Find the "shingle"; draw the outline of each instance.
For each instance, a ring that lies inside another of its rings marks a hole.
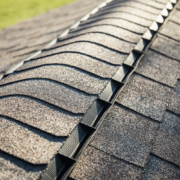
[[[173,14],[170,18],[170,20],[174,21],[175,22],[180,24],[180,11],[178,10],[176,10],[176,12],[175,10]]]
[[[118,5],[121,6],[119,5],[124,6],[128,6],[143,10],[153,14],[159,14],[161,11],[162,10],[149,6],[137,1],[127,1],[116,3],[116,1],[113,2],[115,3],[111,3],[113,4],[106,6],[109,7],[113,5],[118,6]]]
[[[120,19],[118,18],[122,19],[135,23],[139,25],[146,26],[144,27],[149,27],[152,23],[152,21],[151,20],[147,20],[143,18],[136,16],[123,12],[113,12],[115,13],[111,12],[113,13],[108,13],[101,16],[96,15],[96,14],[89,19],[92,20],[96,20],[96,21],[103,18],[104,20],[104,18],[107,19],[109,18]]]
[[[107,83],[108,81],[107,79],[103,79],[90,74],[81,70],[75,68],[61,65],[47,65],[49,66],[45,66],[30,70],[24,72],[11,75],[4,79],[0,82],[0,85],[9,83],[26,79],[39,78],[49,79],[54,80],[58,82],[60,82],[76,88],[91,94],[99,94],[100,92],[104,87]]]
[[[166,25],[161,31],[162,34],[174,39],[180,41],[180,30],[179,32],[180,25],[177,24],[173,22],[169,21],[168,21]]]
[[[170,97],[172,91],[171,88],[169,88],[158,83],[152,81],[146,78],[136,74],[132,75],[132,76],[127,84],[121,94],[118,98],[117,101],[126,106],[142,114],[152,118],[158,121],[162,121],[163,115],[165,110],[168,105]]]
[[[105,153],[93,148],[93,147],[88,146],[78,163],[77,165],[70,176],[76,180],[95,180],[93,179],[100,180],[110,179],[113,180],[124,180],[129,179],[127,180],[141,179],[142,177],[142,169],[136,166],[129,164],[128,163],[121,160],[119,160]]]
[[[83,70],[90,72],[101,77],[107,78],[112,77],[112,75],[116,72],[118,67],[114,65],[110,65],[95,59],[79,53],[71,53],[65,52],[66,50],[60,48],[52,50],[48,51],[45,51],[42,55],[43,57],[43,54],[46,55],[48,54],[60,52],[60,54],[39,59],[27,62],[16,71],[23,70],[29,68],[43,65],[48,64],[61,64],[68,65],[80,68]],[[108,55],[112,55],[116,54],[116,55],[117,56],[113,57],[109,60],[115,61],[121,63],[121,61],[128,55],[121,57],[121,55],[120,53],[118,57],[117,53],[113,53],[113,50],[111,54]],[[101,56],[105,55],[110,51],[102,51]],[[120,57],[123,59],[115,59],[115,57],[117,58]],[[95,50],[95,47],[92,48]],[[83,43],[82,46],[80,47],[83,47]],[[86,48],[83,49],[86,50]],[[72,46],[74,45],[73,43]],[[93,51],[92,54],[93,56]]]
[[[87,41],[97,43],[104,46],[121,52],[128,53],[134,48],[135,44],[134,44],[120,40],[119,39],[109,35],[107,35],[100,33],[89,33],[91,34],[84,35],[80,35],[80,36],[68,39],[68,37],[66,40],[66,38],[60,41],[56,46],[59,45],[68,44],[74,42],[80,41],[83,42]]]
[[[170,112],[167,112],[165,115],[163,122],[160,126],[160,128],[157,134],[157,135],[153,148],[152,152],[156,155],[175,164],[180,166],[180,158],[179,160],[180,154],[180,140],[179,142],[180,136],[180,130],[179,132],[180,126],[180,116],[178,116]]]
[[[74,128],[82,117],[83,116],[77,116],[66,112],[58,108],[51,106],[50,105],[38,100],[26,97],[18,96],[13,96],[9,97],[1,98],[0,101],[0,114],[17,120],[24,123],[52,134],[58,136],[66,136],[71,133]]]
[[[150,121],[146,118],[133,112],[116,105],[111,109],[111,112],[107,116],[99,129],[92,140],[91,145],[103,151],[134,164],[144,167],[147,158],[151,149],[151,143],[154,138],[155,134],[158,124],[154,123]]]
[[[178,80],[177,83],[175,90],[173,91],[173,95],[172,95],[170,104],[168,108],[169,109],[174,112],[178,114],[180,114],[180,80]]]
[[[178,59],[176,60],[180,60],[180,51],[177,49],[180,49],[180,43],[179,43],[168,38],[162,36],[158,36],[158,37],[153,43],[151,47],[153,49],[160,52],[161,53],[173,58]]]
[[[145,170],[145,174],[143,179],[146,180],[178,180],[180,179],[180,168],[173,165],[155,156],[151,155],[147,164],[147,166]]]
[[[128,31],[120,28],[118,27],[107,25],[100,25],[102,26],[90,27],[89,28],[73,33],[70,34],[71,36],[75,35],[74,36],[86,33],[95,32],[99,32],[107,34],[109,34],[116,37],[133,43],[137,43],[140,40],[141,36],[139,35]]]
[[[147,29],[148,28],[144,27],[141,26],[130,22],[122,19],[118,19],[118,22],[117,20],[112,18],[112,19],[110,18],[108,19],[103,19],[95,22],[90,20],[88,22],[88,20],[81,24],[78,29],[79,30],[93,26],[106,24],[124,28],[133,32],[141,34],[144,34]]]
[[[174,86],[175,85],[180,74],[180,63],[172,59],[166,57],[150,50],[149,50],[140,63],[136,71],[139,73],[151,78],[162,83],[166,84],[170,86]]]
[[[135,7],[121,6],[113,7],[112,9],[112,7],[108,9],[108,5],[107,8],[101,10],[97,13],[100,15],[103,13],[115,12],[117,11],[122,12],[126,12],[130,14],[135,14],[133,15],[139,16],[143,18],[151,20],[155,20],[157,17],[157,15],[156,14],[152,14],[148,12],[142,11],[144,10],[133,8]]]
[[[40,99],[57,106],[66,110],[70,111],[74,113],[85,113],[94,100],[95,100],[96,96],[88,95],[66,86],[52,81],[46,80],[38,80],[34,79],[32,80],[26,80],[8,85],[6,85],[0,88],[0,96],[17,95],[25,95],[33,97]]]
[[[2,152],[0,152],[0,174],[1,180],[22,180],[20,179],[27,180],[34,180],[39,178],[41,173],[46,167],[47,166],[38,166],[32,165],[28,163],[27,163],[9,155]]]
[[[24,125],[20,125],[20,124],[5,118],[0,118],[0,129],[1,135],[0,148],[1,150],[20,158],[32,163],[37,164],[47,164],[61,146],[63,141],[65,141],[61,138],[56,138],[52,136],[50,136],[42,132],[40,132],[34,129]]]

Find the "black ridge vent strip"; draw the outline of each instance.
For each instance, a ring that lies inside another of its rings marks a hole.
[[[136,46],[129,55],[122,65],[114,75],[104,89],[99,95],[99,96],[94,102],[84,116],[80,123],[76,127],[61,148],[55,157],[54,157],[41,177],[41,180],[74,180],[69,177],[70,174],[81,156],[92,138],[94,134],[115,102],[116,98],[117,98],[128,81],[130,77],[149,48],[157,36],[158,33],[162,27],[166,24],[168,19],[171,14],[173,9],[177,6],[178,1],[172,0],[167,5],[165,9],[163,9],[161,13],[144,34]]]

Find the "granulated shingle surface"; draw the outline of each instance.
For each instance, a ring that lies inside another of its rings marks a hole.
[[[112,19],[111,18],[107,19],[103,19],[95,22],[90,20],[89,22],[88,20],[81,24],[77,31],[83,29],[83,28],[87,28],[93,26],[106,24],[109,25],[113,25],[118,27],[122,27],[123,28],[131,31],[137,33],[141,34],[146,33],[144,32],[148,29],[145,27],[143,27],[139,25],[133,23],[122,19],[118,19],[118,22],[117,20],[112,18]]]
[[[180,51],[176,50],[179,49],[180,49],[180,43],[177,42],[168,38],[160,36],[158,36],[158,37],[153,43],[151,47],[153,49],[160,52],[161,53],[173,58],[178,59],[176,60],[180,60]]]
[[[151,155],[149,161],[148,160],[147,166],[145,170],[145,174],[143,179],[146,180],[179,180],[180,178],[180,168],[173,165],[155,156]]]
[[[174,91],[173,92],[172,97],[171,95],[171,100],[170,104],[168,108],[169,109],[174,112],[180,115],[180,80],[178,79],[176,87]]]
[[[174,11],[174,12],[170,19],[171,20],[175,22],[180,24],[180,11],[178,10]]]
[[[159,121],[162,121],[164,111],[168,105],[172,89],[162,85],[147,79],[146,78],[139,75],[133,74],[126,86],[119,97],[118,97],[117,101],[124,105],[142,114],[152,118]]]
[[[126,6],[128,7],[123,6],[110,8],[108,10],[108,5],[107,8],[103,9],[98,12],[99,15],[103,13],[116,12],[124,12],[138,16],[142,17],[143,18],[151,20],[155,20],[157,17],[157,15],[156,14],[152,14],[148,12],[146,12],[140,9],[137,9],[133,7],[130,7]]]
[[[111,35],[119,38],[133,43],[137,43],[141,37],[140,35],[136,34],[120,28],[118,27],[107,25],[100,25],[102,26],[90,27],[84,30],[79,31],[75,33],[71,33],[72,37],[74,35],[72,34],[78,35],[86,33],[95,32],[100,32],[104,33],[109,34]]]
[[[80,68],[84,70],[89,72],[94,73],[94,74],[104,78],[109,78],[117,71],[118,67],[114,65],[110,65],[108,64],[95,59],[95,58],[88,57],[88,56],[77,53],[65,53],[66,49],[60,48],[52,50],[52,53],[60,52],[64,52],[64,53],[47,57],[46,58],[42,58],[35,60],[27,62],[16,71],[18,71],[33,67],[39,66],[47,64],[64,64]],[[124,54],[122,58],[120,53],[118,56],[117,53],[111,53],[110,55],[116,54],[117,56],[110,58],[113,60],[117,62],[119,65],[120,62],[128,56]],[[103,51],[101,55],[106,55],[107,51]],[[120,57],[123,59],[113,59],[116,57]],[[50,53],[50,51],[46,51],[43,53]],[[81,51],[85,51],[87,49],[85,48]],[[73,43],[72,46],[74,45]]]
[[[96,15],[96,14],[89,19],[92,20],[96,20],[104,18],[109,19],[107,18],[111,18],[118,19],[118,18],[123,19],[128,21],[133,22],[140,25],[147,27],[149,27],[152,23],[152,21],[148,20],[145,19],[134,15],[123,12],[114,12],[116,13],[111,12],[113,13],[108,13],[100,16]]]
[[[76,180],[95,180],[93,179],[100,180],[111,179],[116,180],[120,180],[118,179],[124,180],[129,179],[127,180],[141,179],[142,177],[142,169],[136,166],[129,164],[126,162],[117,159],[103,152],[93,148],[93,147],[88,146],[84,153],[80,159],[77,165],[70,176]]]
[[[30,164],[13,157],[6,154],[0,151],[0,174],[1,180],[11,180],[9,179],[16,180],[22,180],[20,179],[27,180],[31,180],[38,179],[41,173],[46,167],[47,166],[38,166],[32,165]]]
[[[134,48],[135,44],[129,43],[131,42],[126,42],[112,36],[103,34],[101,33],[92,33],[85,35],[81,35],[77,37],[72,38],[63,40],[58,43],[61,45],[71,43],[77,41],[88,41],[92,42],[97,43],[104,46],[121,52],[128,53]]]
[[[117,3],[116,1],[115,1],[110,4],[113,4],[108,6],[108,7],[115,6],[128,6],[143,10],[153,14],[158,14],[162,11],[159,9],[155,8],[151,6],[149,6],[145,4],[141,3],[143,2],[133,1],[125,1]]]
[[[109,114],[108,114],[100,128],[97,132],[92,140],[91,145],[103,151],[132,163],[143,167],[145,164],[151,148],[151,143],[154,138],[156,130],[158,125],[148,120],[148,119],[128,110],[115,105]]]
[[[172,38],[175,40],[176,40],[180,41],[180,30],[179,32],[180,25],[177,24],[173,22],[169,21],[168,20],[167,24],[161,31],[162,34]]]
[[[71,88],[64,85],[47,80],[37,80],[33,79],[35,80],[26,80],[8,85],[6,85],[0,88],[0,96],[17,95],[26,95],[40,99],[50,103],[66,110],[70,111],[74,113],[85,113],[94,100],[95,100],[96,96],[88,95]]]
[[[180,63],[172,59],[166,57],[155,52],[149,50],[146,54],[145,56],[140,63],[137,69],[137,72],[153,79],[162,83],[166,84],[170,86],[174,86],[175,85],[180,74]]]
[[[75,68],[73,67],[64,66],[60,65],[51,65],[47,66],[41,67],[35,69],[11,75],[4,79],[0,82],[0,85],[22,80],[27,79],[38,78],[42,78],[54,80],[71,86],[91,94],[99,94],[106,84],[107,84],[108,80],[103,79],[96,76],[94,76],[83,71]]]
[[[83,116],[76,116],[66,112],[58,108],[51,106],[50,105],[38,100],[20,96],[14,96],[12,97],[1,98],[0,101],[0,114],[15,119],[24,123],[32,126],[57,136],[66,136],[71,133],[71,132],[77,124],[82,117]]]
[[[39,164],[43,164],[48,163],[60,147],[62,145],[63,139],[59,138],[55,138],[44,133],[43,132],[39,132],[36,130],[27,126],[21,125],[17,123],[10,120],[4,118],[0,118],[0,130],[1,134],[0,149],[8,153],[25,160],[32,163]]]
[[[152,152],[162,158],[180,166],[180,140],[179,142],[180,136],[180,116],[178,116],[170,112],[166,112],[164,119],[157,134],[157,135],[153,148]]]

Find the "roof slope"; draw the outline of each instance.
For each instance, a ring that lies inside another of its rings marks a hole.
[[[12,74],[0,80],[0,130],[1,134],[0,149],[0,176],[4,179],[54,179],[53,171],[57,177],[60,164],[56,161],[57,169],[49,169],[58,156],[76,162],[74,146],[79,143],[80,138],[84,138],[84,131],[89,128],[95,133],[68,179],[158,179],[180,179],[179,136],[179,129],[180,117],[179,106],[180,78],[178,49],[179,41],[178,20],[179,12],[178,8],[174,11],[168,22],[161,29],[151,47],[146,46],[147,39],[141,39],[158,16],[166,6],[168,0],[150,0],[146,1],[140,0],[132,1],[114,0],[106,5],[102,5],[98,12],[92,15],[77,28],[72,28],[67,36],[59,38],[57,42],[37,56],[23,64]],[[87,122],[94,116],[98,120],[96,113],[101,112],[99,103],[110,106],[109,112],[101,124],[96,121],[100,129],[96,129],[95,125],[89,126]],[[117,79],[122,74],[126,74],[128,70],[134,68],[133,64],[129,65],[128,62],[132,57],[136,59],[137,54],[144,54],[143,49],[146,53],[129,78]],[[120,92],[115,101],[103,94],[117,91],[113,87],[118,83],[124,87]],[[63,149],[71,136],[71,144],[65,153]],[[99,112],[88,114],[93,107]],[[73,134],[78,130],[78,140]],[[105,89],[111,84],[110,90]],[[86,129],[77,129],[81,126]]]

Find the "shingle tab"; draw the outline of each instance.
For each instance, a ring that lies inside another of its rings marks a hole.
[[[180,74],[180,63],[172,59],[166,57],[150,50],[149,50],[140,63],[136,71],[139,73],[151,78],[162,83],[166,84],[170,86],[174,86],[175,85]]]
[[[177,42],[168,38],[162,36],[158,36],[158,37],[153,43],[151,47],[153,49],[160,52],[161,53],[168,56],[172,58],[174,58],[180,61],[180,51],[177,50],[180,48],[180,43]]]
[[[180,30],[179,32],[180,25],[177,24],[173,22],[169,21],[168,20],[167,24],[161,31],[162,34],[174,39],[175,40],[180,41]]]
[[[172,111],[180,115],[180,80],[178,80],[177,83],[175,90],[173,91],[173,95],[172,95],[170,104],[168,108]]]
[[[0,96],[17,95],[25,95],[33,97],[40,99],[57,106],[66,110],[70,111],[74,113],[85,113],[94,100],[95,100],[96,96],[88,95],[86,94],[73,89],[55,82],[47,80],[39,80],[33,79],[35,80],[27,80],[20,82],[15,83],[8,85],[6,85],[0,88]]]
[[[144,34],[147,29],[146,27],[143,27],[139,25],[133,23],[122,19],[118,19],[118,22],[116,19],[111,18],[107,19],[102,19],[98,21],[96,21],[88,20],[83,23],[82,22],[78,29],[79,30],[84,29],[82,28],[87,28],[92,26],[93,28],[93,26],[106,24],[115,26],[124,28],[125,29],[129,30],[136,33],[143,34]]]
[[[161,85],[146,78],[139,75],[133,74],[126,86],[119,97],[118,97],[117,101],[126,106],[142,114],[152,118],[158,121],[162,121],[163,115],[165,110],[168,105],[170,97],[172,91],[171,88]]]
[[[103,19],[106,18],[106,19],[110,18],[119,19],[117,18],[123,19],[128,21],[133,22],[139,25],[146,26],[144,27],[149,27],[152,23],[152,21],[151,20],[147,20],[143,18],[136,16],[123,12],[113,12],[115,13],[111,12],[113,13],[108,13],[104,15],[101,16],[95,15],[90,18],[90,20],[96,20],[96,21],[103,18]]]
[[[77,165],[70,176],[76,180],[86,180],[84,179],[93,180],[93,179],[100,180],[109,179],[113,180],[120,179],[124,180],[127,179],[129,180],[140,179],[142,178],[142,169],[136,166],[129,164],[128,163],[121,160],[119,160],[105,153],[93,148],[93,147],[88,146],[78,163]]]
[[[180,130],[179,132],[180,126],[180,116],[178,116],[170,112],[167,112],[165,115],[163,122],[160,126],[160,128],[158,131],[157,135],[153,148],[152,152],[156,155],[175,164],[180,166],[180,158],[179,160],[180,154],[180,140],[179,142],[180,136]]]
[[[143,179],[146,180],[162,180],[160,179],[167,180],[179,180],[180,178],[180,168],[173,165],[155,156],[151,155],[147,164],[147,166],[145,170],[145,174]]]
[[[24,125],[21,125],[8,119],[4,118],[0,118],[0,130],[1,134],[0,149],[8,153],[25,160],[32,163],[37,164],[44,164],[48,163],[60,147],[62,145],[63,139],[59,138],[54,138],[53,136],[49,136],[46,134],[42,132],[38,132],[38,131],[34,129]]]
[[[12,96],[14,97],[10,97],[2,98],[0,100],[0,114],[17,120],[24,123],[52,134],[58,136],[66,136],[71,133],[74,128],[78,123],[82,116],[76,116],[72,114],[66,112],[43,102],[35,99],[25,97],[17,96]]]
[[[140,40],[141,36],[137,34],[133,33],[118,27],[107,25],[100,25],[102,26],[90,27],[89,28],[79,31],[78,31],[74,33],[70,33],[70,37],[75,36],[82,34],[93,32],[99,32],[109,34],[111,35],[127,41],[129,42],[136,43]]]
[[[84,35],[80,35],[80,36],[68,39],[69,38],[61,40],[58,44],[57,42],[56,46],[57,46],[74,42],[79,41],[83,42],[87,41],[97,43],[104,46],[121,52],[128,53],[134,48],[135,44],[129,43],[131,42],[126,42],[121,40],[121,42],[119,39],[109,35],[107,35],[100,33],[89,33],[91,34]]]
[[[95,135],[92,140],[91,145],[103,151],[132,163],[144,167],[145,163],[151,149],[151,143],[154,138],[155,134],[158,124],[154,123],[150,121],[146,118],[133,112],[123,108],[117,105],[115,105],[111,110],[111,111],[104,120],[101,126]]]
[[[4,79],[0,82],[0,85],[9,83],[22,80],[29,79],[38,78],[42,78],[54,80],[68,85],[74,87],[91,94],[99,94],[104,87],[108,82],[108,80],[107,79],[103,79],[78,69],[71,67],[60,65],[48,65],[50,66],[45,66],[37,68],[20,73],[14,74]]]
[[[28,180],[34,180],[39,178],[42,171],[47,167],[45,166],[37,166],[27,163],[9,155],[2,152],[0,152],[0,174],[1,180],[21,180],[19,179]]]
[[[110,65],[94,58],[88,57],[88,56],[77,53],[69,53],[65,52],[66,50],[62,49],[63,53],[57,54],[59,55],[53,55],[45,58],[41,58],[27,62],[16,71],[18,71],[34,67],[49,64],[57,64],[62,65],[60,64],[68,65],[80,68],[83,70],[87,71],[104,78],[109,78],[117,71],[118,67],[114,65]],[[121,54],[117,55],[117,53],[113,53],[113,52],[108,55],[113,55],[115,54],[116,56],[111,58],[112,61],[118,64],[121,64],[123,59],[125,59],[126,56],[127,58],[127,55],[122,55],[121,57]],[[61,52],[61,48],[58,48],[51,51],[44,52],[45,55],[49,53],[55,53],[60,51]],[[99,53],[100,52],[102,56],[109,52],[102,49],[102,54],[100,49]],[[92,51],[92,55],[97,55],[95,54],[94,54]],[[86,48],[83,49],[86,50]],[[120,59],[117,58],[120,57]],[[72,46],[74,45],[73,43]]]

